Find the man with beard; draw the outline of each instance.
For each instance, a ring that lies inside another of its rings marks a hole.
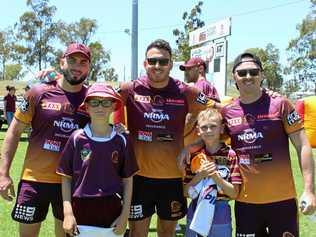
[[[90,68],[91,54],[89,48],[81,44],[74,43],[69,45],[60,61],[61,76],[60,80],[53,81],[49,83],[45,84],[36,85],[26,92],[24,99],[16,112],[11,125],[7,132],[3,142],[1,154],[2,161],[0,165],[0,194],[6,200],[12,200],[15,195],[13,182],[10,176],[10,168],[22,133],[27,126],[31,125],[32,129],[22,171],[22,176],[19,185],[16,203],[12,212],[12,218],[19,223],[19,232],[21,237],[30,236],[38,236],[40,230],[41,222],[45,220],[50,203],[55,219],[55,236],[60,237],[65,235],[62,227],[63,213],[63,208],[61,192],[61,177],[55,173],[59,160],[60,155],[70,135],[74,130],[84,126],[89,120],[87,114],[78,110],[79,105],[83,102],[87,89],[83,84],[88,75]]]
[[[181,219],[186,213],[186,200],[183,195],[182,174],[177,166],[176,159],[177,155],[183,147],[183,141],[185,118],[188,112],[196,114],[207,106],[215,108],[216,102],[208,99],[205,95],[196,88],[168,76],[173,65],[171,48],[168,42],[159,39],[154,41],[147,47],[144,64],[147,74],[133,81],[121,84],[120,93],[126,106],[128,127],[140,170],[134,177],[133,186],[133,194],[130,215],[130,237],[144,237],[148,235],[151,216],[156,212],[158,216],[157,225],[158,237],[170,237],[174,236],[177,220]]]

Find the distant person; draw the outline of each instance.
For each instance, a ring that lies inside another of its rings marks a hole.
[[[61,156],[57,172],[58,174],[62,175],[62,181],[64,216],[63,227],[66,233],[73,237],[77,230],[77,225],[82,225],[106,228],[113,227],[113,232],[118,235],[122,236],[126,229],[130,208],[133,180],[133,175],[138,169],[133,149],[128,137],[116,132],[113,126],[109,124],[109,119],[112,112],[118,109],[123,105],[120,96],[113,88],[102,83],[95,83],[89,88],[82,108],[87,111],[90,116],[91,120],[83,129],[76,130],[70,137]]]
[[[207,67],[206,63],[202,58],[198,57],[193,57],[183,64],[179,66],[179,70],[184,71],[185,77],[185,81],[190,84],[202,91],[206,96],[218,102],[221,102],[217,91],[214,85],[206,79],[206,73]],[[191,117],[191,114],[188,114],[186,118],[186,123],[184,139],[184,144],[187,145],[193,142],[197,139],[196,129],[196,120]]]
[[[87,87],[82,85],[88,76],[90,68],[91,53],[89,48],[82,44],[73,43],[68,46],[60,60],[61,79],[47,84],[41,84],[33,86],[26,94],[18,109],[6,134],[2,145],[0,169],[0,194],[6,200],[12,200],[15,195],[13,181],[10,175],[10,170],[20,139],[22,133],[26,127],[31,125],[32,131],[26,153],[20,183],[19,181],[18,192],[15,205],[12,212],[12,218],[19,223],[19,232],[21,237],[31,236],[36,237],[39,235],[41,224],[46,218],[50,204],[55,218],[55,233],[56,237],[64,237],[64,231],[62,226],[63,214],[63,204],[61,190],[61,176],[55,173],[61,153],[69,137],[74,130],[84,127],[90,119],[85,111],[79,110],[79,107],[84,100],[87,91]]]
[[[202,181],[211,178],[213,182],[211,186],[201,190],[199,195],[192,200],[188,209],[186,230],[185,237],[196,237],[196,230],[204,231],[208,237],[231,237],[232,233],[231,212],[230,207],[228,203],[229,199],[234,199],[238,196],[242,179],[239,169],[238,158],[235,152],[221,141],[221,135],[224,131],[224,127],[221,114],[216,109],[208,109],[200,112],[197,118],[197,129],[199,137],[203,139],[203,146],[197,151],[191,154],[191,163],[186,168],[186,174],[184,180],[185,185],[184,190],[186,195],[190,196],[189,190],[193,188]],[[202,214],[203,211],[197,208],[204,199],[209,202],[214,198],[213,206],[206,205],[207,210],[204,217]],[[206,228],[190,228],[193,227],[201,227],[203,223],[192,224],[192,220],[198,218],[200,222],[204,221]],[[217,191],[211,196],[212,189]],[[195,215],[201,215],[201,216],[194,219]]]
[[[8,127],[9,127],[13,119],[14,114],[16,110],[16,101],[17,99],[15,95],[16,90],[14,86],[7,86],[6,88],[8,92],[8,94],[4,97],[3,102],[4,100],[4,117],[7,121]]]
[[[305,131],[310,143],[313,148],[316,148],[316,95],[307,97],[301,99],[296,102],[296,109],[301,117],[304,124]]]

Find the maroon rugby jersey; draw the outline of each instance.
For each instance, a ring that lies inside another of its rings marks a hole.
[[[28,145],[22,172],[22,179],[26,180],[49,183],[61,183],[61,177],[55,173],[59,161],[60,155],[69,137],[73,131],[82,127],[89,121],[88,115],[84,112],[78,110],[79,105],[83,102],[86,94],[87,88],[83,87],[81,91],[76,93],[66,92],[60,88],[56,81],[49,84],[41,84],[33,87],[27,92],[23,101],[22,101],[15,114],[15,118],[20,121],[27,124],[31,124],[32,130]]]
[[[286,99],[282,97],[272,98],[264,92],[259,100],[250,104],[243,104],[238,98],[222,110],[228,132],[231,138],[232,148],[237,152],[240,162],[240,167],[243,178],[243,182],[240,195],[238,199],[239,201],[251,203],[269,203],[294,198],[296,195],[290,160],[289,147],[289,139],[288,135],[301,129],[302,123],[292,104]]]
[[[229,147],[223,143],[216,153],[211,154],[207,151],[205,146],[201,148],[197,151],[191,154],[191,161],[195,157],[200,154],[204,154],[211,160],[215,160],[215,162],[219,168],[219,172],[221,177],[227,181],[233,184],[238,184],[236,185],[242,184],[242,179],[239,168],[238,158],[235,152]],[[184,184],[186,184],[190,182],[196,174],[192,172],[190,165],[186,165],[185,171]],[[218,194],[218,199],[229,199],[229,197],[220,190]]]
[[[134,152],[130,143],[126,136],[115,132],[114,129],[109,137],[93,137],[89,124],[83,129],[77,130],[70,137],[62,154],[58,168],[57,173],[61,175],[72,177],[72,196],[82,198],[108,196],[117,193],[122,194],[123,188],[122,178],[127,178],[134,174],[138,169],[137,163],[135,157]]]
[[[182,176],[181,172],[178,168],[176,162],[176,158],[183,147],[183,137],[185,121],[185,117],[188,112],[196,114],[201,110],[206,108],[208,101],[207,97],[196,88],[194,88],[180,81],[170,78],[169,84],[164,88],[159,89],[151,88],[148,82],[149,79],[145,76],[131,82],[122,84],[120,93],[125,102],[127,113],[127,124],[134,147],[136,156],[140,170],[138,174],[142,176],[153,178],[178,178]],[[213,102],[209,100],[209,105]]]

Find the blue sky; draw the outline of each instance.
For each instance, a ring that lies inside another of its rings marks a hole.
[[[272,43],[280,50],[282,63],[286,64],[286,54],[285,50],[290,40],[297,37],[298,33],[295,26],[302,21],[309,11],[310,4],[310,0],[216,0],[204,0],[204,4],[202,8],[202,19],[207,25],[227,17],[232,17],[232,35],[228,37],[228,61],[232,61],[236,56],[247,48],[260,47],[264,48],[268,43]],[[124,33],[124,29],[131,28],[131,12],[132,0],[75,0],[52,0],[49,2],[57,7],[57,12],[55,20],[61,19],[69,23],[77,21],[82,17],[96,19],[99,27],[94,39],[102,42],[107,50],[111,50],[111,65],[115,68],[119,75],[121,81],[123,78],[124,66],[126,73],[126,80],[130,79],[130,61],[131,57],[130,40],[130,36]],[[145,49],[150,42],[158,38],[163,38],[170,42],[173,47],[175,47],[175,38],[172,34],[172,30],[176,28],[182,29],[183,24],[182,15],[184,11],[189,11],[199,1],[187,0],[139,0],[139,17],[138,21],[139,27],[138,57],[139,71],[143,68],[142,63],[144,59]],[[2,0],[1,9],[1,14],[0,29],[4,29],[18,21],[19,16],[23,14],[27,9],[26,4],[26,0]]]

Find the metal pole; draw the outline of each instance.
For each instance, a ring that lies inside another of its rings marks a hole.
[[[131,41],[131,80],[133,80],[137,79],[138,75],[138,0],[132,0],[132,22]]]

